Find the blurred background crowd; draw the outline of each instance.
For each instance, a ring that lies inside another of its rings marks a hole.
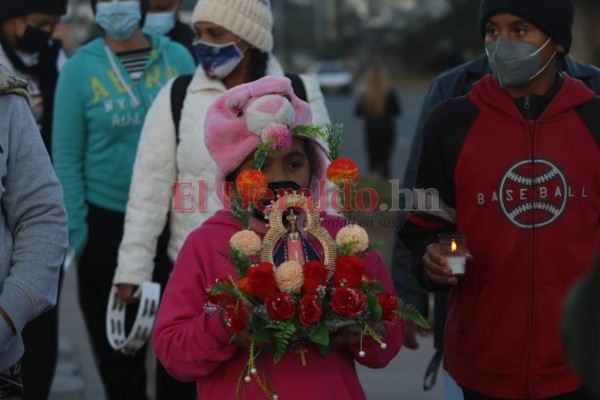
[[[327,90],[349,90],[352,79],[358,77],[373,56],[381,58],[390,69],[392,80],[433,76],[481,54],[482,47],[476,22],[480,0],[271,0],[274,17],[274,53],[289,71],[303,73],[307,71],[316,73]],[[600,2],[593,0],[577,0],[572,53],[581,62],[596,65],[600,64],[600,27],[596,22],[596,17],[600,11]],[[65,49],[71,54],[80,45],[96,34],[92,11],[87,0],[70,0],[69,12],[56,31],[56,35],[64,40]],[[189,23],[195,0],[185,0],[179,16],[182,22]]]

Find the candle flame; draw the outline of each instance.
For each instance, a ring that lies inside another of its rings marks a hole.
[[[453,239],[451,243],[451,253],[455,254],[457,250],[457,246],[455,240]]]

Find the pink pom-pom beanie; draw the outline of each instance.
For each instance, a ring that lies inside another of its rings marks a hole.
[[[312,117],[309,105],[297,97],[293,92],[290,80],[285,77],[268,76],[250,83],[239,85],[230,89],[215,100],[208,109],[205,124],[205,143],[209,152],[217,165],[217,170],[215,180],[217,190],[220,197],[222,184],[230,173],[236,171],[241,164],[256,150],[261,143],[261,136],[265,128],[278,124],[292,128],[298,125],[311,123]],[[325,173],[328,151],[327,146],[322,139],[317,137],[296,135],[314,143],[317,150],[320,176]]]

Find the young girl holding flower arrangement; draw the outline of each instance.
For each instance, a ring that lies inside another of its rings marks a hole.
[[[335,258],[336,271],[332,275],[326,264],[332,265],[331,247],[316,235],[308,234],[312,212],[287,214],[287,231],[272,252],[286,255],[281,264],[264,261],[265,248],[276,259],[268,247],[271,226],[258,214],[240,204],[259,197],[260,189],[306,191],[325,175],[327,152],[318,128],[310,126],[311,116],[309,106],[294,96],[288,78],[268,77],[229,90],[215,101],[209,109],[205,127],[207,148],[217,165],[217,187],[226,182],[233,183],[236,191],[232,193],[226,184],[222,195],[225,209],[218,212],[188,237],[179,255],[162,299],[153,334],[153,344],[158,357],[169,372],[178,379],[197,382],[198,397],[202,399],[266,399],[296,400],[366,399],[355,369],[355,361],[372,368],[384,368],[400,349],[403,336],[403,322],[397,318],[398,302],[391,294],[393,285],[378,254],[367,249],[368,239],[360,227],[347,226],[343,248],[348,256]],[[342,218],[317,212],[317,221],[334,238],[345,224]],[[353,323],[377,308],[379,330]],[[381,288],[369,295],[367,286]]]

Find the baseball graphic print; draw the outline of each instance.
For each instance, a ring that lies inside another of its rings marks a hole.
[[[570,189],[564,174],[557,166],[547,160],[537,159],[521,161],[509,168],[502,180],[500,187],[500,205],[505,216],[516,226],[527,229],[549,225],[562,214],[568,201]]]

